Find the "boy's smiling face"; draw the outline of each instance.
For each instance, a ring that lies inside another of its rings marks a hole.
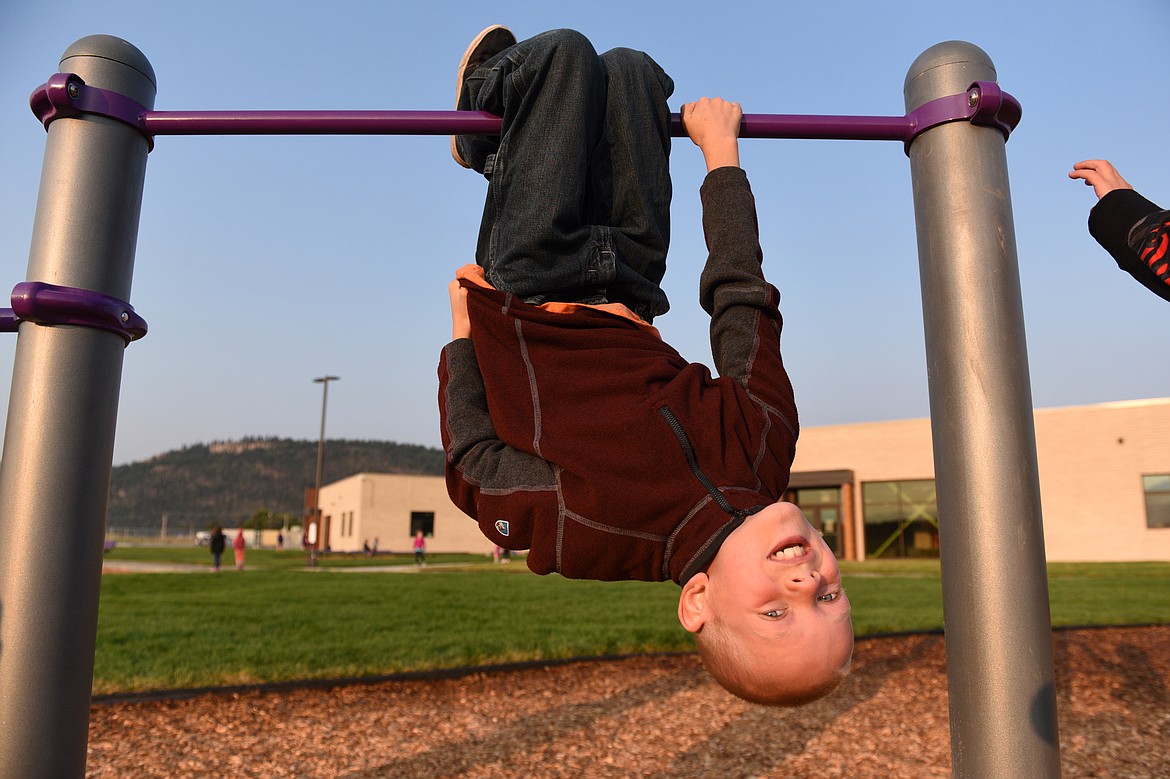
[[[745,673],[764,684],[815,687],[817,683],[842,676],[848,670],[853,644],[850,605],[842,587],[839,567],[832,551],[796,506],[790,503],[775,503],[750,516],[726,538],[705,574],[697,574],[684,586],[679,609],[680,622],[693,633],[713,626],[735,645]]]

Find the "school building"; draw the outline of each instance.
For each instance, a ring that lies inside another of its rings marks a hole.
[[[1170,397],[1036,410],[1034,416],[1047,558],[1051,561],[1113,561],[1170,560]],[[798,504],[843,560],[938,556],[938,512],[935,496],[930,419],[895,421],[806,428],[801,431],[788,499]],[[364,543],[377,544],[380,551],[408,551],[415,530],[424,530],[428,552],[473,552],[490,554],[492,548],[472,521],[449,501],[442,477],[360,473],[321,488],[323,543],[334,551],[361,551]]]
[[[322,546],[334,552],[361,552],[367,543],[381,552],[409,552],[416,530],[423,530],[427,552],[481,552],[490,555],[494,546],[479,532],[478,525],[453,504],[448,497],[444,477],[362,472],[322,487],[320,498]]]

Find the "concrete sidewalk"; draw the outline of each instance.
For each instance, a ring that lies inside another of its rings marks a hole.
[[[332,567],[319,567],[315,569],[307,569],[321,572],[338,573],[418,573],[422,571],[447,568],[466,568],[484,565],[484,563],[456,563],[437,563],[420,566],[410,563],[399,565],[342,566]]]
[[[187,573],[210,572],[211,568],[210,563],[206,565],[200,565],[181,563],[172,563],[120,560],[103,560],[103,574],[112,573]]]

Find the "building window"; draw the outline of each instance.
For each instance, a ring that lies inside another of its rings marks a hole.
[[[800,508],[811,525],[821,533],[830,549],[841,557],[841,488],[799,488],[792,491],[790,500]]]
[[[433,537],[434,533],[434,512],[411,512],[410,535],[412,537],[420,530],[423,532],[424,536]]]
[[[1142,476],[1145,499],[1147,528],[1165,528],[1170,527],[1170,474],[1157,474]]]
[[[914,557],[937,557],[939,553],[938,532],[938,517],[935,482],[931,480],[876,482],[862,484],[863,513],[865,530],[865,546],[867,558]]]

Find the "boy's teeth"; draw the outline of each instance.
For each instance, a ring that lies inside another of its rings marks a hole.
[[[783,548],[780,552],[780,556],[787,558],[794,558],[800,556],[803,552],[803,545],[796,545]]]

